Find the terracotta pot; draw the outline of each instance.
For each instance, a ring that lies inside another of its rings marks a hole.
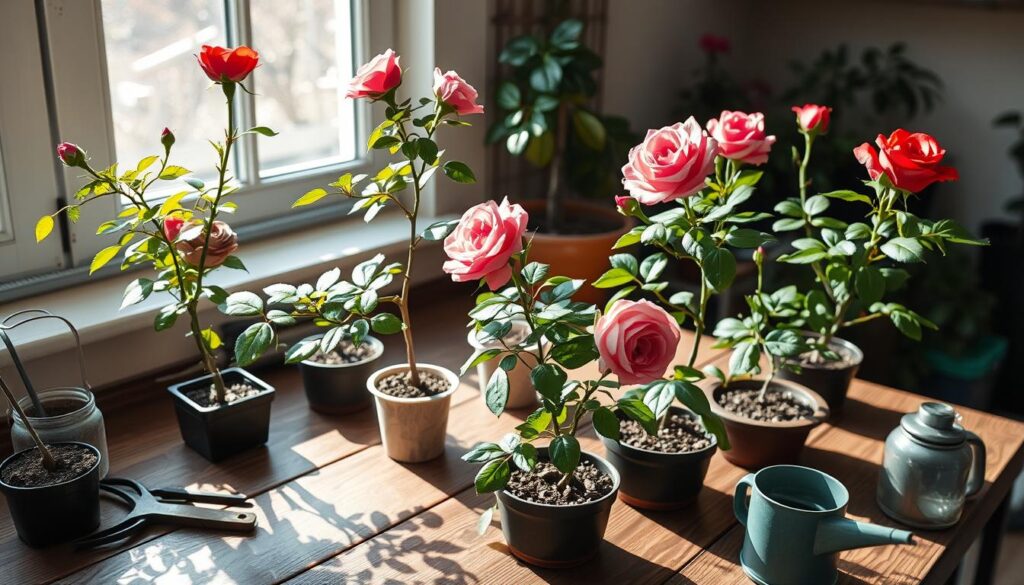
[[[360,362],[336,364],[324,364],[309,360],[300,362],[299,369],[303,382],[303,386],[311,409],[325,414],[345,414],[357,412],[369,408],[371,404],[371,396],[365,391],[366,381],[374,371],[374,362],[383,355],[383,345],[381,341],[371,336],[367,336],[364,342],[371,347],[371,355]],[[312,336],[302,341],[314,339],[319,336]]]
[[[721,452],[726,459],[735,465],[749,469],[758,469],[772,465],[796,463],[809,432],[830,417],[826,402],[820,395],[806,387],[791,381],[775,379],[769,389],[791,392],[795,397],[813,410],[811,418],[785,422],[770,422],[754,420],[729,411],[722,406],[717,398],[726,390],[717,379],[704,388],[713,412],[723,420],[731,448]],[[732,381],[729,389],[759,389],[763,381],[755,380]]]
[[[582,504],[558,506],[527,501],[502,490],[497,493],[497,497],[503,535],[513,555],[529,564],[547,568],[566,568],[581,565],[597,554],[603,541],[612,505],[619,489],[620,477],[618,471],[606,460],[591,453],[583,452],[580,459],[589,461],[612,478],[613,488],[611,492],[596,500]],[[547,447],[537,449],[539,460],[547,460]]]
[[[777,377],[786,380],[790,380],[807,387],[819,393],[825,400],[833,417],[840,415],[844,407],[847,392],[850,384],[854,378],[864,358],[864,353],[855,344],[840,338],[833,338],[829,344],[830,349],[847,354],[852,364],[842,368],[836,368],[802,365],[799,373],[780,368],[778,370]],[[807,336],[814,337],[815,333],[805,332]],[[776,357],[777,367],[779,361]]]
[[[678,453],[669,453],[639,448],[601,436],[609,460],[622,475],[619,499],[633,507],[649,510],[673,510],[682,508],[694,501],[701,491],[712,457],[717,449],[717,440],[710,434],[711,444],[701,450]],[[672,406],[669,412],[700,421],[693,413],[683,408]]]
[[[367,381],[367,388],[375,399],[382,443],[388,456],[397,461],[409,463],[423,462],[437,458],[444,453],[450,398],[459,386],[458,376],[448,369],[431,364],[417,363],[418,370],[435,372],[449,381],[449,390],[430,397],[406,398],[395,397],[381,392],[377,389],[377,381],[381,378],[408,370],[408,364],[400,364],[380,369],[373,373]]]
[[[614,223],[619,226],[613,230],[592,234],[569,234],[565,235],[537,233],[533,236],[530,259],[551,265],[550,274],[586,280],[588,284],[574,296],[574,300],[600,304],[607,296],[607,292],[589,285],[610,268],[608,257],[612,252],[612,245],[631,228],[626,218],[617,212],[613,202],[600,206],[582,201],[568,200],[563,203],[563,212],[568,215],[589,215]],[[545,210],[545,200],[531,200],[521,204],[532,217],[543,217]]]
[[[530,376],[532,368],[527,367],[520,361],[513,370],[507,373],[509,384],[509,396],[506,405],[506,409],[517,409],[537,406],[539,401]],[[499,365],[500,359],[492,359],[477,366],[478,382],[480,393],[484,395],[488,381],[495,370]],[[477,350],[502,347],[500,342],[496,340],[482,342],[477,339],[477,331],[471,330],[467,335],[467,340],[470,346]],[[513,331],[522,330],[528,327],[525,321],[518,321],[513,323]],[[528,354],[522,354],[523,359],[532,365],[536,365],[536,361]],[[536,349],[536,344],[530,349]],[[550,344],[545,343],[545,348]]]

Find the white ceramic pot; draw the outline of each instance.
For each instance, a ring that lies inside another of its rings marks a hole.
[[[383,393],[377,389],[377,381],[388,376],[407,371],[409,365],[403,363],[379,369],[372,374],[367,381],[367,388],[374,397],[382,442],[388,456],[397,461],[411,463],[427,461],[438,457],[444,453],[450,398],[459,386],[459,378],[454,372],[439,366],[422,363],[417,364],[418,370],[433,372],[442,376],[449,382],[449,389],[439,394],[427,397],[407,398],[396,397]]]
[[[508,373],[509,393],[506,409],[534,408],[538,405],[539,401],[530,376],[532,368],[536,365],[536,360],[530,355],[523,353],[522,358],[531,366],[527,367],[520,360],[514,369]],[[493,359],[477,365],[478,382],[482,400],[488,382],[495,369],[499,367],[500,359]],[[494,338],[482,343],[477,337],[479,332],[472,330],[467,333],[467,341],[474,350],[482,350],[502,347],[501,343]],[[512,332],[522,331],[528,328],[526,321],[514,321]],[[536,351],[537,345],[528,348],[532,351]],[[545,349],[551,345],[545,341]]]

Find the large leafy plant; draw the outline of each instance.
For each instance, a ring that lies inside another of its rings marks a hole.
[[[509,76],[498,86],[496,101],[501,113],[489,129],[487,139],[490,144],[502,141],[509,154],[523,156],[534,165],[548,168],[547,209],[547,230],[557,232],[562,218],[563,178],[568,178],[570,190],[583,194],[608,196],[615,183],[615,172],[625,155],[625,146],[632,138],[625,119],[601,116],[587,105],[597,91],[594,71],[602,66],[601,58],[580,42],[584,24],[578,20],[568,19],[556,26],[547,38],[525,35],[510,40],[499,56],[499,62],[508,66]]]
[[[226,100],[227,127],[222,141],[211,143],[217,155],[217,179],[212,185],[191,176],[188,169],[171,163],[171,151],[175,141],[174,134],[165,128],[159,139],[164,153],[145,157],[135,165],[124,169],[116,163],[104,169],[93,169],[85,152],[74,144],[64,143],[58,147],[58,156],[66,166],[83,170],[88,181],[74,195],[74,202],[55,213],[40,219],[36,226],[36,240],[43,240],[53,228],[55,216],[63,212],[73,221],[78,220],[80,207],[101,199],[117,199],[121,210],[117,217],[101,224],[96,233],[115,237],[117,242],[97,252],[90,265],[90,275],[123,253],[122,271],[149,263],[156,273],[155,278],[138,277],[127,286],[121,308],[141,302],[155,292],[167,292],[173,301],[159,310],[154,322],[157,332],[171,328],[179,317],[187,314],[189,333],[195,343],[205,369],[210,372],[218,403],[225,403],[225,386],[213,354],[222,344],[213,327],[202,327],[199,313],[203,299],[222,304],[228,296],[223,288],[209,283],[208,276],[219,267],[245,270],[241,260],[230,254],[237,246],[235,235],[219,217],[234,212],[237,206],[230,198],[239,188],[230,173],[232,146],[245,134],[276,135],[270,128],[258,126],[239,133],[236,124],[234,97],[238,89],[247,90],[242,82],[257,65],[258,54],[245,46],[232,50],[204,45],[198,62],[206,74],[222,91]],[[148,194],[155,184],[160,189],[181,178],[187,189],[171,194],[159,203]],[[235,353],[245,355],[247,346],[254,343],[270,343],[270,337],[240,340]]]

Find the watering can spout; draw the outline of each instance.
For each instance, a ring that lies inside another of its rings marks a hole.
[[[816,536],[814,551],[816,555],[827,554],[851,549],[890,544],[913,544],[913,536],[911,532],[868,523],[858,522],[841,518],[830,518],[822,521],[819,525]]]

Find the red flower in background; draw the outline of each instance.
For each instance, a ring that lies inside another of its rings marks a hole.
[[[203,45],[197,58],[202,69],[211,80],[217,83],[228,81],[237,83],[242,81],[255,69],[259,61],[259,54],[254,50],[246,46],[242,46],[232,49],[217,46]]]
[[[878,151],[866,142],[853,150],[858,161],[865,165],[872,180],[876,180],[884,173],[895,188],[916,194],[935,182],[953,181],[958,179],[958,173],[955,168],[940,165],[946,152],[933,137],[925,133],[911,133],[903,129],[896,129],[889,137],[879,134],[876,140]]]
[[[702,50],[709,54],[724,54],[731,52],[731,41],[726,37],[714,35],[715,34],[706,33],[699,38],[699,45]]]
[[[165,236],[169,242],[174,242],[177,238],[181,230],[185,223],[185,220],[181,217],[175,215],[166,217],[163,222],[163,229]]]

